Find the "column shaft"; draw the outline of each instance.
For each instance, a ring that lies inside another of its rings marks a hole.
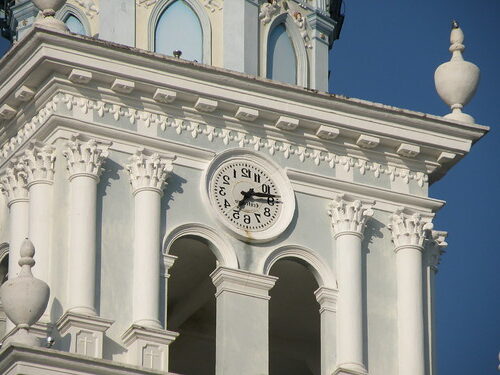
[[[71,179],[70,186],[70,237],[69,260],[70,270],[69,277],[70,303],[69,310],[78,313],[92,315],[96,315],[95,304],[96,242],[96,203],[97,177],[93,177],[86,175],[78,175]]]
[[[422,249],[413,247],[397,249],[396,260],[397,266],[398,324],[399,346],[399,373],[411,375],[425,375],[424,340],[423,295],[422,290]]]
[[[133,316],[134,323],[142,325],[160,328],[161,326],[158,319],[159,313],[160,261],[160,218],[161,196],[159,191],[151,190],[141,190],[135,194],[135,224],[134,257]]]
[[[339,286],[338,315],[338,362],[339,366],[351,367],[349,365],[363,368],[363,341],[362,318],[362,273],[361,250],[361,236],[354,234],[346,234],[342,233],[337,236],[337,274]]]
[[[29,190],[30,199],[29,204],[29,238],[37,250],[37,266],[33,268],[33,276],[49,284],[50,250],[51,219],[52,206],[52,183],[44,181],[36,181],[30,185]]]
[[[20,247],[24,239],[28,237],[29,213],[29,204],[28,200],[16,200],[10,205],[9,222],[9,236],[10,240],[9,249],[9,268],[8,275],[9,279],[17,277],[20,270],[18,263],[20,256]]]

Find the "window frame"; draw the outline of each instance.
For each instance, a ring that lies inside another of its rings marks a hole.
[[[151,51],[155,51],[155,35],[157,23],[165,10],[176,1],[183,1],[188,5],[198,18],[201,26],[202,34],[202,48],[203,64],[211,64],[212,59],[211,56],[211,25],[210,20],[203,6],[196,0],[165,0],[157,2],[149,17],[148,28],[148,49]]]
[[[268,26],[264,38],[265,42],[263,46],[262,76],[267,78],[268,54],[270,37],[275,27],[283,24],[291,40],[295,53],[297,62],[296,83],[297,86],[308,87],[308,78],[309,74],[308,63],[308,58],[306,48],[297,26],[291,17],[288,13],[283,13],[275,18]]]
[[[73,16],[77,18],[82,24],[85,32],[84,36],[91,36],[91,31],[90,24],[85,14],[79,9],[75,6],[71,4],[66,3],[57,13],[56,18],[60,20],[65,23],[69,16]]]

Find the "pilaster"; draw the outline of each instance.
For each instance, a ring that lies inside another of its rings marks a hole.
[[[166,181],[173,168],[172,163],[175,157],[170,155],[161,155],[157,153],[150,153],[140,149],[130,158],[130,162],[127,166],[134,197],[135,213],[134,265],[133,276],[134,283],[133,288],[133,324],[157,329],[161,328],[159,316],[160,256],[160,218],[161,198]]]
[[[422,257],[423,247],[427,231],[432,229],[431,217],[425,217],[417,213],[409,214],[405,213],[403,208],[391,215],[389,227],[391,229],[396,255],[397,278],[398,336],[398,348],[399,354],[398,361],[399,373],[410,375],[425,375],[424,335],[424,315],[422,274],[423,276]]]
[[[337,360],[337,346],[336,342],[337,336],[337,331],[336,327],[337,321],[336,316],[337,308],[338,290],[325,287],[320,287],[315,291],[315,295],[320,307],[321,340],[321,375],[330,375],[334,372]]]
[[[97,184],[101,171],[101,166],[107,156],[108,143],[99,142],[93,139],[85,139],[80,136],[73,136],[62,152],[67,160],[67,168],[69,172],[70,189],[69,226],[70,250],[69,255],[69,312],[92,316],[96,315],[95,302],[96,256],[96,208]]]
[[[362,298],[363,293],[362,284],[362,248],[363,232],[365,228],[367,219],[373,215],[372,202],[363,202],[359,200],[350,201],[343,195],[337,194],[331,202],[329,211],[337,252],[337,274],[339,289],[337,321],[338,342],[337,349],[337,365],[336,374],[363,374],[367,373],[363,360],[363,321]]]
[[[225,1],[223,9],[223,66],[225,68],[254,75],[258,75],[259,38],[258,40],[259,30],[259,4],[258,0],[239,0],[235,1]]]
[[[216,330],[216,375],[231,374],[247,375],[268,374],[269,369],[268,312],[269,291],[274,285],[278,278],[225,267],[219,267],[210,275],[216,288],[217,309]]]
[[[308,24],[311,28],[311,68],[310,70],[311,74],[310,78],[311,88],[323,91],[328,92],[329,52],[330,44],[333,40],[335,25],[331,19],[326,15],[318,13],[310,13],[307,17]]]

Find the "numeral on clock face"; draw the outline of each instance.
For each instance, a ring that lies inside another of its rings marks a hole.
[[[214,174],[211,184],[210,193],[220,213],[233,225],[247,231],[259,231],[267,229],[277,221],[281,212],[283,203],[278,188],[269,173],[259,166],[250,162],[238,161],[234,162],[228,162],[219,167]]]

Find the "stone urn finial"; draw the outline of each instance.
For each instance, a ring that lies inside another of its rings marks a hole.
[[[450,61],[442,64],[436,69],[434,77],[436,90],[443,101],[451,107],[452,112],[443,117],[467,123],[474,123],[474,118],[471,116],[462,112],[463,106],[469,102],[474,95],[479,82],[480,74],[479,68],[474,64],[470,62],[464,61],[462,54],[465,48],[463,44],[464,39],[464,35],[457,22],[453,20],[450,38],[451,47],[450,45],[449,50],[452,54]]]
[[[31,270],[35,263],[33,258],[35,251],[32,242],[27,239],[22,243],[20,253],[21,257],[18,263],[21,267],[18,277],[9,280],[0,287],[0,295],[6,315],[17,327],[17,332],[6,340],[6,343],[18,343],[33,346],[40,346],[40,343],[36,336],[29,333],[30,326],[37,322],[44,312],[48,303],[50,291],[48,285],[44,282],[33,277]]]
[[[66,0],[32,0],[33,4],[42,12],[42,18],[36,21],[35,25],[36,25],[64,32],[68,32],[69,30],[64,22],[55,18],[55,13],[65,4]]]

